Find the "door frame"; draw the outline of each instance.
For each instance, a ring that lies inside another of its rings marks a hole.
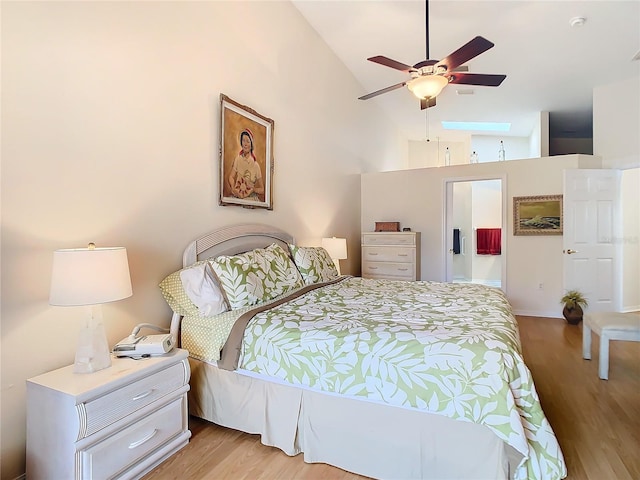
[[[443,261],[443,267],[444,276],[443,281],[448,282],[452,282],[453,272],[453,259],[449,249],[453,242],[453,187],[454,183],[494,180],[499,180],[501,184],[502,212],[501,239],[501,290],[507,295],[507,239],[508,213],[507,176],[505,172],[501,174],[492,174],[452,177],[445,177],[443,180],[443,217],[442,239],[444,248]]]

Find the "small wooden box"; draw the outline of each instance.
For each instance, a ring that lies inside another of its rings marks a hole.
[[[375,232],[399,232],[400,230],[400,222],[375,222]]]

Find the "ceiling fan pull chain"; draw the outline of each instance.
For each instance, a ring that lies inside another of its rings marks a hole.
[[[429,127],[428,116],[429,110],[427,109],[425,109],[425,129],[426,141],[428,142],[430,141],[429,134]]]

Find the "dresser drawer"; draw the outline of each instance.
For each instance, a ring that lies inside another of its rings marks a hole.
[[[416,244],[416,235],[413,233],[364,233],[362,236],[362,241],[363,245],[410,245],[412,246]]]
[[[416,250],[412,247],[389,247],[362,246],[362,261],[389,262],[407,262],[414,263]]]
[[[410,263],[382,262],[362,262],[362,276],[365,278],[383,278],[405,280],[415,280],[415,266]]]
[[[154,374],[99,397],[77,406],[81,420],[81,426],[78,439],[86,437],[115,422],[137,410],[178,389],[188,382],[188,375],[184,363],[180,362]]]
[[[183,404],[186,400],[184,395],[141,420],[98,443],[77,453],[81,463],[82,478],[91,479],[99,479],[114,478],[140,460],[175,436],[183,432],[186,427],[183,423]]]

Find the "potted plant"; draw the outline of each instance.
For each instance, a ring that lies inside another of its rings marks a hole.
[[[588,302],[584,295],[579,290],[569,290],[561,299],[561,303],[564,304],[563,315],[569,324],[576,325],[583,319],[583,308],[588,307]]]

